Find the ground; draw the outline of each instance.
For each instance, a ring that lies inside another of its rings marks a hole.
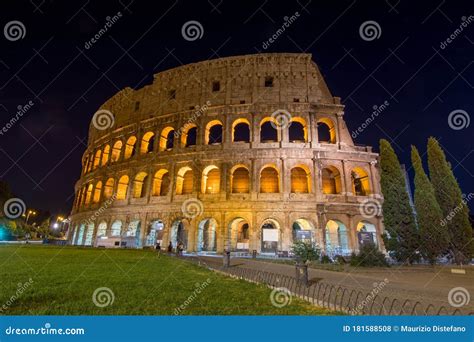
[[[185,307],[178,312],[183,315],[287,315],[291,314],[318,315],[332,314],[331,312],[311,305],[296,298],[292,298],[291,303],[281,308],[272,305],[270,298],[272,290],[264,286],[230,278],[213,272],[188,262],[149,250],[120,250],[65,247],[17,245],[13,246],[0,246],[0,280],[0,315],[21,315],[25,314],[42,315],[173,315],[180,306]],[[104,307],[96,306],[92,300],[94,291],[101,287],[107,287],[113,292],[114,300],[112,304]]]

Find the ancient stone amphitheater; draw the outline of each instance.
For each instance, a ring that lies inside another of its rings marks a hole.
[[[182,242],[187,252],[221,253],[225,250],[241,253],[251,252],[273,255],[287,255],[294,241],[302,240],[315,242],[328,255],[347,254],[358,249],[362,243],[375,242],[381,249],[383,226],[379,208],[380,190],[377,162],[378,155],[367,146],[355,146],[344,120],[344,108],[339,98],[332,96],[318,68],[309,54],[273,53],[220,58],[182,66],[156,74],[153,83],[137,90],[126,88],[112,97],[95,113],[90,126],[88,146],[84,154],[82,175],[75,187],[76,196],[71,216],[70,243],[76,245],[137,248],[159,244],[164,248]]]

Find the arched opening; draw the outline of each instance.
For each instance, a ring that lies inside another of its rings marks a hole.
[[[94,155],[92,154],[90,154],[88,158],[88,161],[87,172],[90,172],[92,170],[94,159]]]
[[[159,146],[159,150],[162,151],[167,151],[172,149],[174,144],[174,140],[175,130],[171,127],[167,127],[162,130],[160,137]]]
[[[216,194],[220,192],[220,169],[214,165],[210,165],[204,169],[202,174],[201,191],[204,194]]]
[[[291,124],[288,129],[289,135],[289,141],[292,142],[299,142],[299,143],[308,141],[308,132],[307,127],[306,120],[300,117],[294,117],[290,120]]]
[[[126,174],[119,179],[117,190],[117,200],[123,200],[127,198],[127,193],[129,181],[129,178]]]
[[[275,167],[271,166],[267,166],[262,169],[260,173],[260,193],[279,193],[280,191],[279,180],[279,175],[278,171]]]
[[[237,251],[249,251],[250,233],[250,228],[248,223],[245,219],[241,218],[236,218],[232,220],[229,226],[230,239],[229,244],[229,249]]]
[[[265,143],[278,142],[279,140],[279,136],[278,131],[276,127],[278,127],[273,118],[269,117],[263,119],[260,125],[260,141],[261,143]]]
[[[101,221],[98,226],[96,236],[96,238],[106,237],[107,233],[107,223],[105,221]]]
[[[124,159],[126,160],[134,156],[136,151],[136,144],[137,138],[134,136],[132,136],[127,140],[125,148]]]
[[[85,228],[85,224],[81,224],[79,230],[77,238],[76,245],[83,245],[84,232],[86,227]]]
[[[351,173],[352,187],[353,194],[357,196],[366,196],[370,194],[370,183],[368,174],[363,168],[357,167],[353,169]]]
[[[221,144],[222,142],[223,131],[223,127],[222,123],[218,120],[213,120],[208,123],[207,123],[205,131],[205,144],[208,145],[217,144]]]
[[[304,166],[297,166],[291,169],[291,193],[310,193],[310,188],[311,177],[310,172],[308,167]]]
[[[95,169],[100,166],[101,156],[101,151],[100,149],[96,151],[94,159],[93,168],[94,169]]]
[[[195,146],[197,141],[197,126],[193,124],[187,124],[181,135],[181,145],[182,147],[186,147]]]
[[[112,149],[111,159],[111,163],[117,162],[120,158],[123,143],[119,140],[115,142]]]
[[[178,195],[191,194],[193,191],[193,170],[189,167],[182,167],[178,172],[176,182],[176,194]]]
[[[109,199],[112,197],[114,189],[114,184],[115,182],[113,178],[109,178],[106,182],[104,189],[104,197],[105,199]]]
[[[292,226],[293,234],[293,242],[304,242],[308,243],[313,244],[314,240],[313,241],[314,227],[311,222],[305,219],[299,219],[294,222]]]
[[[87,189],[85,201],[85,205],[89,205],[91,200],[93,189],[93,185],[91,184],[90,183],[87,187]]]
[[[369,244],[378,245],[377,238],[377,233],[375,225],[367,221],[360,221],[357,225],[357,231],[359,248],[360,248],[364,245]]]
[[[234,193],[249,193],[250,184],[250,180],[249,171],[245,166],[235,166],[231,174],[231,192]]]
[[[323,118],[318,120],[317,124],[318,134],[318,141],[324,143],[336,143],[336,128],[333,121],[331,119],[327,118]]]
[[[111,228],[111,236],[113,237],[117,237],[121,236],[122,225],[122,221],[118,220],[116,220],[112,223]]]
[[[272,219],[268,219],[263,222],[261,229],[261,253],[268,253],[277,254],[279,248],[280,234],[280,227],[277,221]]]
[[[168,170],[164,169],[160,169],[155,173],[153,183],[153,196],[164,196],[168,195],[169,190],[170,186],[170,179]]]
[[[152,220],[150,223],[148,232],[145,243],[146,246],[153,246],[157,243],[159,243],[163,249],[168,246],[162,246],[163,241],[164,229],[164,223],[160,220]]]
[[[346,255],[350,254],[348,243],[348,238],[347,229],[345,225],[341,222],[337,220],[329,220],[326,225],[325,229],[326,241],[326,253],[331,256],[340,255]]]
[[[179,220],[174,222],[173,223],[171,229],[170,237],[170,241],[172,245],[173,248],[177,248],[175,247],[180,243],[184,244],[183,245],[186,250],[187,242],[187,231],[183,222]]]
[[[153,152],[154,148],[154,141],[155,135],[152,131],[145,133],[142,138],[141,144],[140,151],[141,154],[145,154]]]
[[[141,247],[140,233],[141,227],[141,221],[137,219],[130,221],[126,231],[122,240],[122,245],[124,245],[131,248],[136,247]]]
[[[102,156],[101,166],[105,166],[107,163],[109,159],[110,153],[110,145],[106,145],[104,148]]]
[[[241,118],[234,121],[232,127],[232,141],[235,142],[244,142],[249,143],[250,141],[250,123],[247,119]]]
[[[90,223],[87,225],[87,229],[86,231],[84,245],[87,246],[92,246],[93,237],[94,231],[94,227],[95,229],[94,223]]]
[[[325,167],[322,171],[322,189],[324,194],[340,194],[341,192],[341,177],[339,172],[337,168],[333,166],[327,166],[329,167]]]
[[[142,198],[146,196],[146,189],[145,185],[147,180],[147,173],[143,172],[139,172],[135,177],[134,181],[133,194],[133,198]]]
[[[198,252],[205,251],[216,251],[216,245],[217,241],[216,237],[217,225],[217,221],[211,217],[210,219],[206,219],[201,221],[198,226],[197,249]]]
[[[77,235],[79,228],[79,227],[77,224],[74,228],[71,242],[72,245],[76,245],[76,241]]]
[[[100,181],[98,181],[95,186],[93,199],[93,203],[98,203],[100,200],[102,189],[102,182]]]

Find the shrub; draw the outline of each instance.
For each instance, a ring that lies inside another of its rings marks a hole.
[[[364,244],[360,249],[359,253],[357,255],[354,253],[352,254],[350,262],[351,266],[374,267],[384,267],[388,266],[385,256],[382,252],[380,252],[375,244]]]
[[[321,258],[321,263],[325,264],[329,264],[333,262],[332,261],[330,257],[326,255],[323,255]]]
[[[320,256],[320,252],[319,248],[308,242],[300,241],[296,241],[293,245],[291,249],[292,252],[296,258],[298,262],[301,262],[306,263],[310,261],[318,260]]]
[[[347,263],[347,260],[343,257],[345,256],[340,255],[336,255],[335,260],[337,264],[341,264],[342,265]]]

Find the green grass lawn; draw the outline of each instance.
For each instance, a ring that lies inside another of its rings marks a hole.
[[[293,297],[291,303],[281,308],[273,306],[270,297],[272,290],[262,285],[257,285],[221,275],[185,261],[147,250],[83,249],[84,248],[21,245],[23,246],[0,246],[0,315],[140,315],[174,315],[178,307],[182,306],[179,315],[325,315],[333,313]],[[100,287],[107,287],[113,292],[114,300],[112,304],[104,307],[97,307],[92,300],[94,291]],[[31,285],[21,286],[31,279]]]

